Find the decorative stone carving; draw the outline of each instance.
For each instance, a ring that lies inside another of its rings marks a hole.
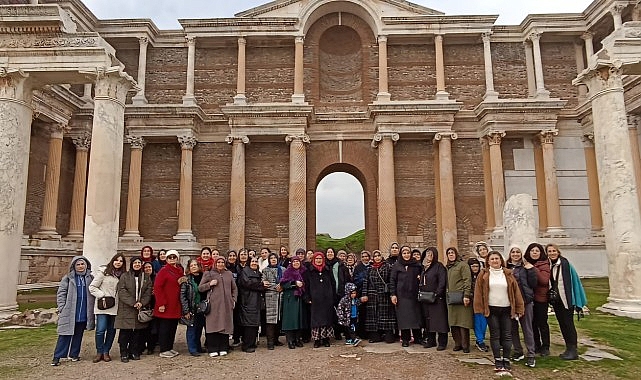
[[[511,196],[505,203],[503,211],[504,233],[504,251],[507,257],[510,247],[516,245],[524,252],[528,245],[533,242],[537,241],[537,230],[533,204],[532,196],[528,194],[517,194]]]
[[[141,136],[127,135],[125,138],[127,143],[130,144],[132,149],[141,149],[141,150],[145,147],[146,143],[145,139]]]
[[[244,144],[249,144],[250,141],[248,137],[247,136],[237,135],[229,135],[225,138],[225,142],[226,142],[229,144],[233,144],[234,141],[239,141],[243,143]]]
[[[594,134],[592,133],[586,133],[581,137],[584,147],[590,148],[594,147]]]
[[[181,145],[181,149],[186,150],[191,150],[196,146],[198,141],[196,137],[191,135],[181,135],[183,136],[178,136],[178,141]]]
[[[542,131],[538,134],[538,138],[541,144],[553,144],[554,142],[554,137],[558,135],[558,130],[554,129],[555,130],[548,130]]]
[[[148,37],[142,36],[144,37],[139,37],[138,39],[140,46],[146,47],[148,45],[149,41]]]
[[[454,140],[458,139],[458,137],[457,133],[453,132],[439,132],[435,134],[434,139],[435,141],[439,141],[444,138],[448,138],[452,140]]]
[[[379,144],[384,138],[388,138],[394,143],[395,143],[400,140],[400,136],[398,133],[392,132],[383,132],[381,133],[376,133],[373,138],[371,145],[373,148],[377,148]]]
[[[74,144],[76,148],[76,150],[83,151],[88,151],[90,147],[91,143],[91,133],[90,135],[89,131],[78,136],[72,137],[72,141]]]
[[[27,48],[59,48],[82,47],[100,47],[100,38],[93,34],[91,36],[75,37],[67,37],[63,36],[59,37],[42,36],[16,35],[10,35],[0,36],[0,48],[10,48],[14,49]]]
[[[489,145],[500,145],[503,137],[505,137],[506,133],[502,131],[492,131],[487,134],[487,141]]]
[[[103,71],[99,71],[95,87],[95,95],[94,99],[98,101],[98,98],[106,98],[117,101],[124,106],[125,97],[132,84],[126,78],[127,76],[130,81],[134,81],[131,77],[123,73],[125,75],[116,75]]]
[[[286,143],[290,143],[294,141],[301,141],[308,144],[311,142],[310,137],[306,134],[302,134],[298,135],[288,135],[284,138]]]

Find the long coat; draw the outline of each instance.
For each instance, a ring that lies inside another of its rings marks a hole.
[[[392,266],[390,277],[390,294],[397,297],[396,312],[397,322],[399,330],[410,329],[416,329],[421,327],[421,310],[417,299],[418,293],[418,281],[422,268],[417,262],[412,265],[404,265],[400,259]]]
[[[443,264],[435,260],[430,266],[425,268],[421,276],[419,283],[419,289],[423,291],[434,292],[436,295],[436,300],[433,304],[425,303],[421,303],[422,314],[425,328],[427,332],[434,332],[445,333],[449,332],[447,305],[445,297],[447,284],[447,270]]]
[[[372,332],[390,330],[394,330],[396,323],[396,316],[394,306],[391,302],[389,293],[385,293],[384,289],[389,280],[391,267],[386,261],[378,270],[371,265],[364,280],[362,291],[362,295],[369,298],[366,304],[367,309],[365,331]]]
[[[209,314],[205,316],[205,329],[206,333],[213,333],[232,334],[234,329],[233,315],[233,311],[238,295],[238,290],[232,272],[226,269],[219,273],[215,268],[213,270],[205,272],[198,287],[199,292],[207,292],[207,297],[209,297],[211,310]],[[216,286],[210,286],[210,282],[216,278],[217,282]]]
[[[140,323],[137,318],[138,314],[138,309],[134,308],[135,303],[140,302],[144,308],[148,307],[151,301],[151,296],[153,284],[148,274],[143,273],[138,277],[135,276],[133,271],[129,271],[122,274],[118,284],[118,295],[120,303],[115,321],[115,328],[122,329],[142,329],[147,327],[148,323]],[[140,296],[138,302],[136,292],[136,282],[139,281],[139,290]]]
[[[311,318],[310,327],[315,328],[332,326],[335,319],[334,301],[336,297],[335,292],[336,287],[334,277],[330,269],[325,266],[320,273],[317,268],[312,265],[304,274],[305,291],[304,296],[306,302],[311,303]]]
[[[178,280],[184,275],[182,268],[178,266],[174,267],[170,265],[165,265],[160,270],[156,276],[154,284],[155,306],[153,315],[158,318],[173,319],[180,319],[182,310],[180,302],[180,285]],[[165,306],[165,312],[159,312],[159,306]]]
[[[113,307],[103,310],[98,309],[96,301],[94,304],[94,315],[102,314],[115,316],[117,313],[119,300],[117,295],[119,278],[109,275],[105,275],[106,266],[101,266],[96,272],[93,280],[89,286],[89,291],[95,298],[97,300],[104,297],[114,297],[115,303]]]
[[[262,278],[261,274],[258,270],[254,271],[247,265],[238,276],[238,283],[239,291],[241,295],[240,300],[240,315],[241,325],[247,327],[256,327],[260,326],[260,319],[262,298],[265,291],[265,288],[262,282]]]
[[[490,289],[490,269],[484,268],[481,271],[477,279],[475,287],[474,312],[482,314],[486,317],[489,317],[490,313],[489,297]],[[512,270],[506,268],[502,268],[507,284],[507,293],[511,309],[510,317],[513,319],[524,314],[524,304],[520,289],[517,281],[512,274]]]
[[[465,263],[459,260],[458,260],[448,265],[448,281],[447,292],[463,292],[465,297],[470,298],[472,293],[471,284],[471,272],[469,266]],[[469,306],[459,305],[448,305],[448,317],[449,325],[472,329],[474,325],[473,320],[473,308],[471,304]]]
[[[83,259],[87,264],[85,273],[83,277],[87,288],[88,288],[93,279],[90,262],[84,256],[75,256],[70,263],[69,273],[62,278],[59,285],[56,296],[57,308],[59,315],[58,319],[57,332],[60,335],[74,335],[77,302],[81,302],[81,307],[87,307],[87,330],[92,330],[95,326],[95,317],[93,312],[95,300],[88,290],[86,293],[79,296],[77,291],[76,276],[74,266],[79,259]]]
[[[297,284],[293,281],[281,283],[282,290],[282,331],[289,331],[305,328],[305,322],[303,314],[303,302],[301,297],[295,295],[296,285]]]
[[[262,280],[270,282],[270,286],[266,288],[265,296],[266,314],[266,324],[277,324],[280,319],[281,309],[281,293],[277,290],[279,282],[278,275],[279,268],[281,271],[281,275],[284,270],[280,268],[265,267],[262,272]]]

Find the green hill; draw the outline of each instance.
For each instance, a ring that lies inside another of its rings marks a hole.
[[[336,251],[343,249],[348,252],[360,253],[364,248],[365,234],[365,230],[363,229],[341,239],[333,239],[327,234],[316,234],[316,248],[325,251],[328,247],[332,247]]]

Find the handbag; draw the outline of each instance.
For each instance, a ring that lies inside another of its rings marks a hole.
[[[138,315],[137,317],[138,321],[142,323],[146,323],[150,322],[153,318],[153,310],[147,309],[142,309],[138,311]]]
[[[464,296],[464,293],[460,291],[456,291],[452,292],[447,292],[446,299],[447,297],[447,304],[450,305],[460,305],[464,304],[463,300]]]
[[[385,282],[380,274],[379,270],[377,269],[376,268],[377,274],[379,277],[384,286],[383,287],[383,292],[386,294],[390,294],[389,286],[388,283]]]
[[[210,290],[207,295],[206,299],[200,301],[197,307],[196,313],[200,313],[204,315],[209,315],[209,314],[211,310],[211,305],[210,300],[211,290]]]
[[[424,303],[431,304],[435,303],[436,299],[436,293],[431,291],[424,291],[419,289],[417,298],[419,302]],[[426,286],[426,278],[425,274],[421,277],[423,277],[423,286]]]
[[[558,276],[559,278],[560,267],[559,267],[556,274],[556,278],[552,277],[551,280],[551,287],[547,292],[548,304],[553,305],[557,303],[562,302],[559,292],[558,285]]]
[[[100,310],[104,310],[109,309],[115,306],[115,298],[110,296],[100,297],[96,302],[97,308]]]

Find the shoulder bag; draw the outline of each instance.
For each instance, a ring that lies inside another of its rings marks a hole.
[[[100,297],[96,302],[97,308],[100,310],[104,310],[109,309],[115,306],[115,298],[110,296]]]
[[[147,323],[151,321],[153,318],[153,310],[146,308],[141,308],[138,312],[137,318],[139,322],[143,323]],[[136,295],[136,299],[137,303],[140,299],[141,294],[144,281],[144,274],[143,274],[141,279],[140,286]]]
[[[450,305],[460,305],[464,304],[463,299],[465,294],[461,291],[454,291],[452,292],[447,292],[446,299],[447,297],[447,304]]]
[[[418,301],[422,303],[431,304],[435,303],[436,301],[436,293],[434,292],[428,291],[424,291],[419,289],[418,294]],[[426,286],[426,280],[424,275],[423,278],[423,286]]]
[[[385,294],[389,294],[390,292],[388,283],[385,282],[380,274],[379,268],[376,268],[377,275],[378,275],[380,279],[384,286],[384,292]]]

